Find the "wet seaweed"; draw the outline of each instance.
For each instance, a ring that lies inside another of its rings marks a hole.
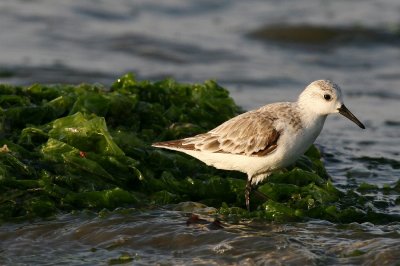
[[[219,216],[224,220],[259,219],[282,222],[310,219],[321,219],[345,223],[366,221],[380,223],[400,220],[397,216],[384,213],[389,204],[380,204],[362,194],[367,191],[376,191],[380,188],[362,183],[357,190],[341,191],[334,187],[325,169],[319,150],[314,146],[292,166],[284,171],[273,174],[253,195],[251,212],[246,211],[244,201],[245,175],[240,173],[217,170],[183,154],[156,149],[149,146],[153,142],[185,137],[206,131],[243,111],[230,99],[228,91],[212,81],[207,81],[203,84],[180,84],[171,79],[156,82],[136,80],[133,75],[127,74],[118,79],[109,89],[98,85],[34,85],[25,87],[0,84],[0,190],[0,221],[16,221],[51,216],[61,212],[86,209],[100,211],[126,207],[148,208],[153,206],[193,201],[215,207]],[[398,186],[384,188],[385,193],[398,193]],[[388,162],[396,168],[396,163]]]

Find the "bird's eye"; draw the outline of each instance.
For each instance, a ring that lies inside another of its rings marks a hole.
[[[328,101],[331,100],[331,95],[327,94],[325,94],[324,97],[324,99]]]

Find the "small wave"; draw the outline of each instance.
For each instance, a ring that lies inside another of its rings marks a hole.
[[[386,120],[385,123],[386,126],[391,126],[396,127],[400,126],[400,121],[388,120]]]
[[[393,159],[381,157],[375,157],[365,156],[361,156],[363,157],[356,158],[357,161],[366,163],[372,166],[387,165],[391,166],[394,169],[400,169],[400,161],[395,160]]]
[[[319,25],[309,25],[305,24],[301,25],[292,25],[278,24],[276,25],[266,25],[249,33],[248,36],[257,39],[289,44],[293,44],[317,46],[327,45],[332,46],[337,46],[353,44],[361,45],[370,44],[386,44],[397,45],[400,41],[400,34],[396,31],[391,31],[383,29],[351,26],[349,27],[339,27]]]
[[[400,99],[400,94],[382,90],[377,89],[373,91],[360,91],[362,90],[354,91],[349,91],[345,93],[350,97],[354,97],[367,96],[380,99],[388,99],[395,100]]]

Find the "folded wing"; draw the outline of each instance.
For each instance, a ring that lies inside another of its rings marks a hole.
[[[180,149],[184,149],[237,154],[243,154],[249,156],[263,156],[270,153],[275,150],[281,133],[274,127],[274,121],[278,118],[269,116],[264,116],[258,112],[248,112],[227,121],[216,128],[206,133],[197,135],[193,137],[178,140],[156,143],[152,146],[171,148],[174,147]]]

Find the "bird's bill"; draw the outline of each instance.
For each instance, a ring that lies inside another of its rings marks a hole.
[[[338,108],[339,113],[347,118],[352,121],[360,127],[360,128],[365,129],[365,127],[347,108],[343,103],[340,108]]]

